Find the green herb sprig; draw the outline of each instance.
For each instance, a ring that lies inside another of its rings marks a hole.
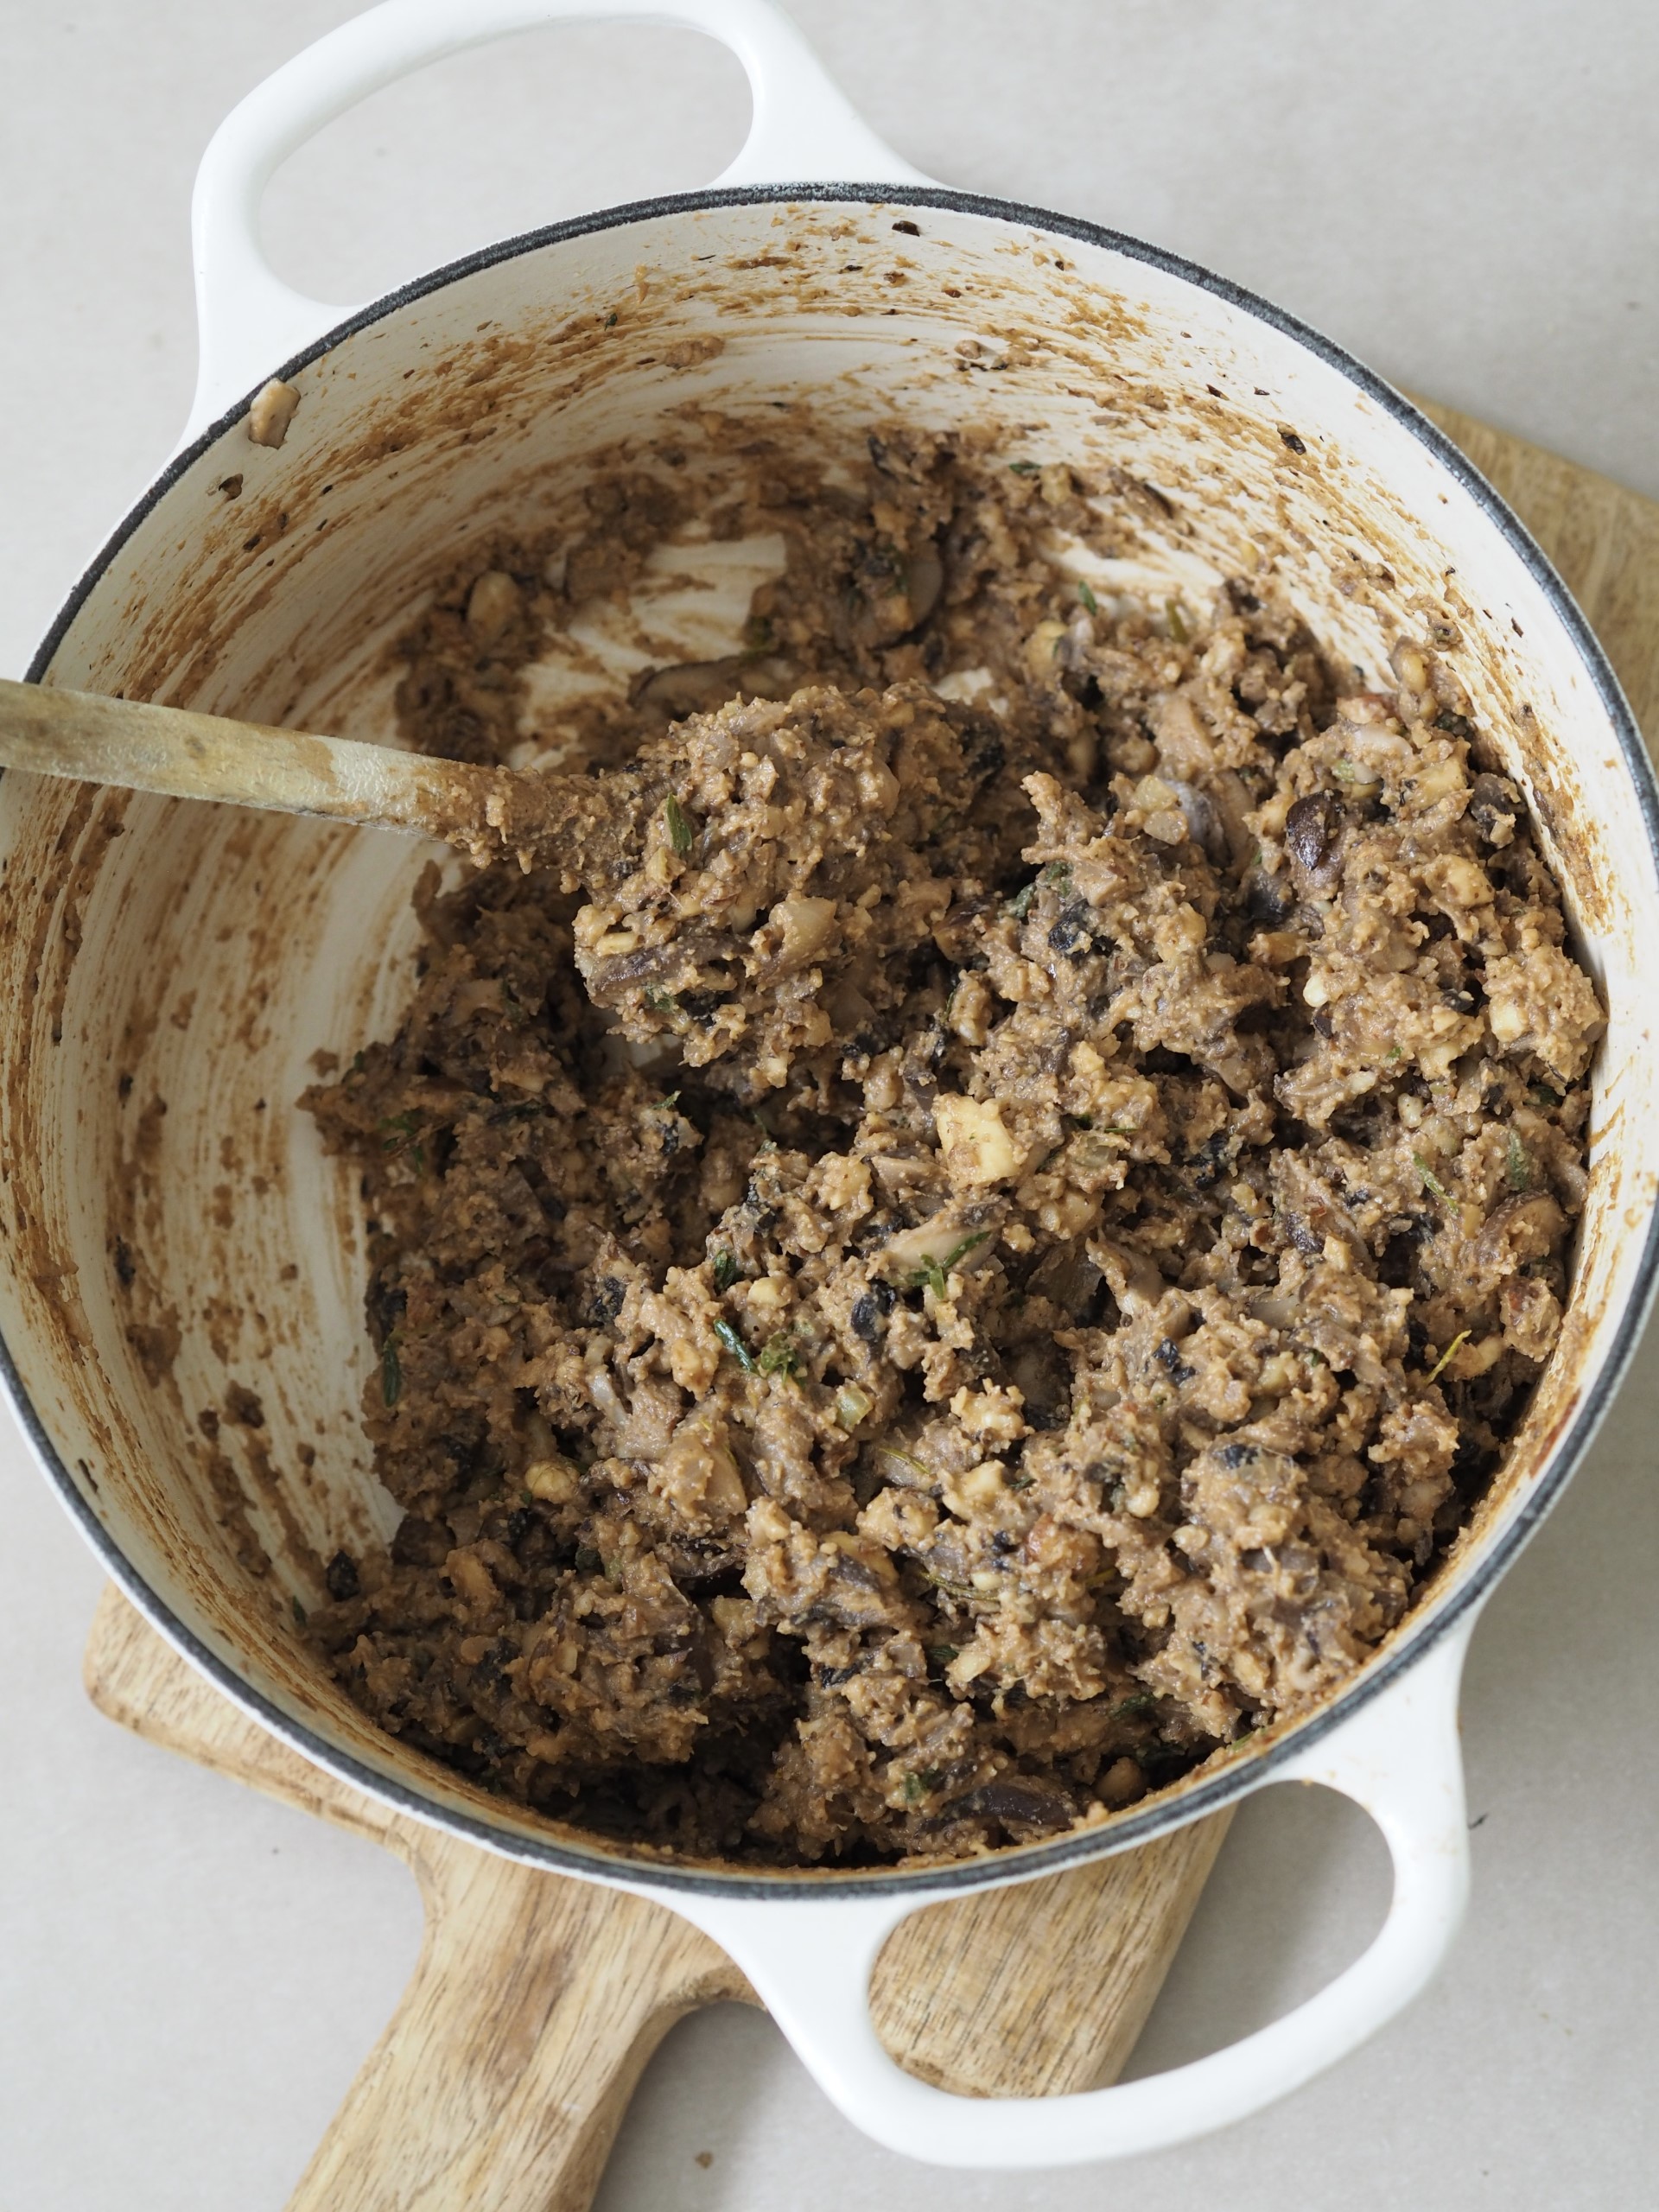
[[[1435,1382],[1447,1366],[1463,1344],[1469,1339],[1471,1332],[1468,1328],[1458,1333],[1427,1377],[1430,1383]]]
[[[736,1360],[745,1373],[757,1372],[755,1359],[735,1327],[728,1320],[721,1319],[714,1323],[714,1333],[730,1355]]]
[[[913,1288],[927,1286],[941,1300],[946,1295],[948,1274],[966,1255],[988,1239],[990,1231],[981,1231],[970,1235],[957,1243],[943,1260],[929,1255],[906,1277],[906,1287]]]
[[[383,1117],[377,1125],[381,1132],[381,1149],[391,1157],[407,1153],[417,1173],[423,1169],[425,1159],[424,1146],[415,1140],[420,1128],[419,1117],[410,1110],[396,1116]]]
[[[1414,1151],[1412,1159],[1423,1186],[1443,1203],[1450,1204],[1449,1194],[1421,1154]]]
[[[1005,904],[1005,912],[1022,921],[1028,912],[1033,899],[1039,887],[1046,887],[1062,893],[1071,887],[1071,868],[1066,862],[1052,862],[1048,864],[1027,885]]]

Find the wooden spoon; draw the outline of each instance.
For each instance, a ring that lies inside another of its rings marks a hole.
[[[223,803],[394,829],[447,842],[480,861],[513,853],[524,867],[557,868],[569,891],[592,874],[652,798],[638,775],[618,770],[600,776],[532,775],[145,703],[0,679],[0,766],[156,794]]]

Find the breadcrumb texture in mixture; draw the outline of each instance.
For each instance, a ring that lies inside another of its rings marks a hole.
[[[1603,1021],[1516,787],[1489,766],[1452,655],[1402,636],[1376,689],[1337,676],[1270,576],[1231,583],[1208,610],[1107,600],[1066,571],[1054,544],[1120,550],[1132,495],[975,442],[880,432],[851,487],[759,442],[714,527],[782,532],[789,565],[756,595],[745,655],[650,676],[588,715],[594,758],[638,758],[664,803],[585,905],[505,864],[421,893],[424,973],[398,1032],[307,1096],[328,1145],[359,1169],[372,1238],[368,1321],[380,1358],[363,1411],[379,1476],[405,1515],[387,1554],[337,1554],[308,1626],[351,1695],[389,1731],[510,1798],[636,1846],[707,1859],[857,1866],[971,1853],[1094,1822],[1335,1690],[1400,1620],[1488,1484],[1561,1324],[1567,1243],[1585,1194],[1586,1072]],[[683,515],[671,464],[598,482],[586,527],[537,544],[486,548],[448,579],[404,650],[404,724],[428,749],[492,760],[518,741],[520,674],[546,631],[627,581]]]

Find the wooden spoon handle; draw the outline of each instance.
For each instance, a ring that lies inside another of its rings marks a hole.
[[[746,1993],[741,1978],[713,1943],[672,1914],[638,1899],[515,1866],[426,1831],[412,1856],[427,1902],[426,1935],[420,1960],[397,2012],[357,2077],[289,2204],[291,2212],[587,2212],[622,2115],[645,2065],[670,2024],[697,2005]]]
[[[504,819],[524,780],[506,772],[366,744],[79,692],[0,679],[0,766],[154,793],[374,824],[435,836],[481,854],[502,849],[490,825]]]

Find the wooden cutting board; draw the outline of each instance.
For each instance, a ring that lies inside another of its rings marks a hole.
[[[86,1657],[86,1686],[99,1708],[131,1730],[397,1851],[416,1872],[426,1907],[425,1942],[410,1984],[289,2202],[296,2212],[586,2212],[634,2084],[667,2027],[693,2008],[723,1999],[756,2001],[739,1972],[712,1942],[664,1908],[511,1863],[399,1816],[313,1767],[244,1716],[173,1653],[111,1586],[99,1604]],[[1134,1851],[1063,1876],[926,1909],[893,1936],[876,1969],[872,2009],[893,2056],[926,2079],[974,2094],[1049,2094],[1109,2082],[1127,2060],[1186,1926],[1231,1816],[1225,1812]],[[1550,554],[1604,641],[1649,741],[1659,727],[1659,623],[1651,602],[1659,567],[1659,505],[1469,417],[1427,407],[1517,510]]]

